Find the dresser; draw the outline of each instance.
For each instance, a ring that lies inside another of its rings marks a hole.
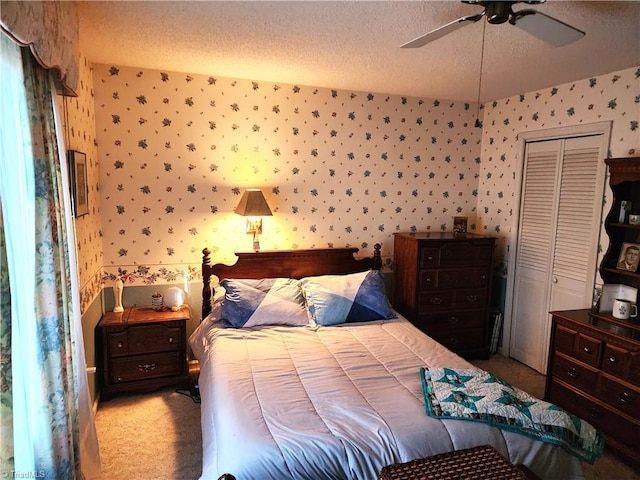
[[[445,232],[417,232],[413,233],[398,233],[394,235],[394,252],[392,306],[421,330],[451,350],[465,357],[487,358],[489,354],[489,320],[493,255],[496,238],[474,234],[457,234]]]
[[[188,386],[188,376],[186,340],[186,323],[191,316],[188,306],[183,306],[179,311],[157,311],[151,307],[140,307],[126,308],[123,313],[107,312],[96,327],[99,377],[101,381],[100,400],[109,400],[114,394],[133,391],[149,391],[161,387],[173,385]]]
[[[545,394],[545,399],[588,421],[605,435],[606,445],[614,453],[636,469],[640,469],[640,452],[637,447],[637,440],[640,436],[640,327],[632,322],[614,319],[610,314],[596,313],[586,309],[552,312],[552,329]]]

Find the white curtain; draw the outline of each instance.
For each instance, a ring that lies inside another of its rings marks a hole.
[[[53,143],[49,143],[51,131],[62,132],[51,87],[41,89],[47,91],[44,112],[39,116],[29,104],[21,48],[0,33],[0,51],[2,78],[0,85],[0,201],[4,252],[0,264],[1,315],[0,320],[0,429],[0,473],[11,472],[16,478],[101,479],[99,450],[87,383],[85,358],[81,323],[75,235],[63,143],[58,132]],[[47,122],[47,116],[53,111],[55,122]],[[57,273],[51,270],[61,266],[63,270]],[[44,86],[36,80],[35,87]]]

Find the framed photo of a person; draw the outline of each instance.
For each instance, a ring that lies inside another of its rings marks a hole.
[[[640,244],[630,243],[624,242],[622,246],[620,254],[616,268],[619,269],[633,272],[637,271],[640,260]]]
[[[87,160],[86,154],[78,151],[70,150],[68,153],[68,159],[70,178],[70,183],[72,199],[74,209],[75,217],[79,217],[89,213],[88,200]]]

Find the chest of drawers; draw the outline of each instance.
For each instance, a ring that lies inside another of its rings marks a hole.
[[[392,303],[394,308],[424,332],[453,351],[467,357],[488,357],[489,349],[488,334],[492,267],[495,238],[472,234],[457,235],[452,233],[424,232],[420,233],[400,233],[394,235],[394,251]]]
[[[186,348],[186,323],[190,316],[188,307],[184,306],[178,311],[157,311],[150,307],[141,307],[127,308],[121,313],[107,312],[97,326],[98,365],[101,382],[101,400],[108,400],[116,393],[132,391],[147,391],[170,385],[188,386],[188,378]]]
[[[636,439],[640,437],[640,328],[628,322],[617,320],[606,314],[593,313],[589,310],[552,311],[552,331],[545,394],[545,399],[560,406],[586,420],[604,433],[607,447],[636,469],[640,468],[640,453],[636,445]]]

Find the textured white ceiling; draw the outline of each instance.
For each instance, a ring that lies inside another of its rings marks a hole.
[[[479,13],[483,8],[456,1],[297,1],[99,1],[79,2],[81,48],[91,62],[313,86],[475,102],[478,94],[483,29],[486,24],[484,61],[480,99],[485,102],[640,65],[640,1],[550,1],[540,5],[515,4],[513,9],[534,8],[586,32],[586,37],[565,47],[553,47],[509,24],[489,25],[484,20],[467,26],[419,49],[400,49],[400,45],[424,33],[462,16]]]

